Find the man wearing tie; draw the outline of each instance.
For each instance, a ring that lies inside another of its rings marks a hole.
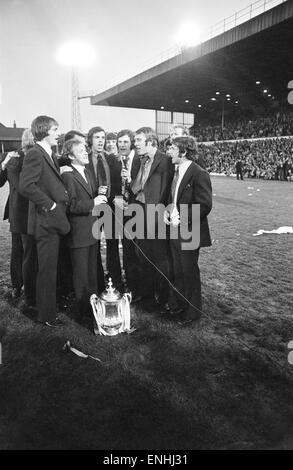
[[[122,129],[117,136],[118,156],[121,181],[122,195],[125,202],[127,204],[129,200],[131,183],[135,175],[135,170],[140,162],[139,156],[135,153],[134,146],[134,133],[129,129]],[[140,278],[139,261],[135,245],[132,240],[125,236],[122,238],[123,254],[123,266],[125,273],[127,286],[132,293],[132,302],[136,302],[140,300],[140,296],[139,292],[140,288],[139,282]],[[124,226],[130,218],[129,216],[124,216],[123,222]]]
[[[131,198],[131,203],[139,203],[142,207],[144,211],[144,226],[145,228],[144,239],[134,239],[141,251],[139,251],[141,260],[141,277],[140,282],[141,296],[151,300],[156,300],[162,307],[167,302],[168,296],[168,283],[164,276],[169,277],[169,271],[167,247],[167,240],[159,238],[157,233],[158,225],[152,227],[147,224],[147,205],[166,204],[170,190],[174,169],[170,158],[158,150],[158,139],[154,130],[149,127],[142,127],[135,132],[135,148],[140,160],[136,160],[133,170],[133,177],[130,188]],[[152,234],[155,238],[151,239],[148,235]],[[158,224],[163,223],[163,220],[159,220]]]
[[[80,317],[82,318],[87,314],[90,309],[89,297],[98,291],[97,278],[97,264],[98,260],[97,253],[98,244],[92,233],[92,228],[96,218],[91,214],[95,204],[107,203],[106,196],[100,196],[94,197],[95,182],[91,173],[86,168],[89,162],[85,145],[77,139],[72,139],[64,143],[64,153],[71,161],[72,172],[66,172],[62,174],[62,177],[68,192],[69,198],[69,203],[68,210],[71,229],[68,237],[71,254],[73,274],[73,279],[77,308]],[[102,271],[102,265],[98,268]]]
[[[115,196],[121,195],[121,181],[119,163],[115,155],[107,155],[104,149],[105,145],[106,135],[105,130],[98,126],[97,127],[91,128],[88,133],[88,145],[91,150],[89,154],[89,163],[88,168],[94,176],[96,191],[95,195],[101,192],[101,188],[105,188],[105,195],[112,210],[114,213],[115,207]],[[107,268],[109,275],[112,279],[115,287],[119,289],[122,283],[121,276],[121,270],[119,254],[119,240],[116,240],[113,233],[113,238],[106,238],[106,250]],[[98,273],[98,285],[101,285],[101,281],[102,273]],[[114,214],[112,224],[114,228]]]
[[[56,317],[56,283],[58,255],[60,236],[69,232],[70,227],[66,214],[66,207],[68,203],[68,194],[61,177],[58,162],[52,151],[52,147],[57,146],[58,130],[58,124],[53,118],[46,116],[39,116],[32,122],[31,130],[36,142],[35,146],[26,153],[19,181],[19,192],[29,200],[28,233],[34,235],[36,240],[38,261],[38,268],[36,288],[36,301],[39,321],[50,327],[62,326],[62,322]]]
[[[212,245],[207,217],[212,208],[212,189],[209,173],[194,162],[195,144],[195,138],[188,136],[184,137],[177,137],[173,139],[169,152],[172,157],[172,161],[176,168],[171,187],[169,202],[172,206],[172,210],[165,213],[164,219],[166,224],[179,228],[178,237],[170,240],[172,264],[173,280],[176,290],[172,290],[169,301],[172,313],[177,315],[180,322],[187,323],[198,319],[201,314],[202,305],[200,272],[198,262],[200,247],[206,247]],[[199,246],[191,249],[185,249],[181,229],[182,224],[187,223],[189,232],[191,232],[192,226],[199,221],[193,220],[192,205],[200,205],[200,231]],[[182,213],[183,209],[187,210],[185,219]]]

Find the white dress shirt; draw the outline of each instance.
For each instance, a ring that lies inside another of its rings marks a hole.
[[[177,204],[177,199],[179,187],[184,176],[187,170],[191,164],[193,162],[190,160],[186,160],[179,164],[178,167],[179,175],[177,183],[175,190],[174,202],[175,208]]]
[[[49,144],[45,141],[38,141],[37,144],[41,146],[46,152],[50,157],[53,163],[54,163],[52,157],[52,149]]]
[[[87,183],[88,183],[87,179],[85,175],[85,167],[82,165],[75,163],[76,164],[72,164],[72,168],[73,166],[81,175],[86,182]]]

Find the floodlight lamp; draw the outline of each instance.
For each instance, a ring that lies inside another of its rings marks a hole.
[[[220,95],[220,92],[218,91],[214,94],[219,95]]]
[[[200,41],[200,32],[199,27],[195,23],[187,22],[183,24],[182,24],[177,33],[175,37],[175,41],[178,46],[182,48],[192,47],[193,46],[197,45]]]
[[[73,40],[63,44],[58,50],[56,55],[59,62],[64,65],[74,67],[87,66],[91,65],[94,61],[95,57],[95,50],[90,44],[75,40]]]
[[[264,89],[263,92],[264,93],[266,94],[268,91],[267,89]]]

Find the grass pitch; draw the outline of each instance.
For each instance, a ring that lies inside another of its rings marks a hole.
[[[227,177],[213,177],[214,206],[209,219],[213,241],[213,247],[201,250],[200,259],[203,296],[203,318],[194,327],[179,327],[154,312],[132,307],[132,324],[138,329],[133,334],[113,337],[96,337],[87,329],[74,322],[66,311],[62,316],[66,324],[64,328],[51,331],[31,321],[5,300],[9,287],[9,260],[10,240],[7,222],[0,225],[0,253],[1,265],[0,294],[0,333],[2,345],[2,364],[0,368],[0,449],[239,449],[282,448],[287,438],[293,436],[293,366],[288,363],[288,342],[293,339],[292,284],[293,265],[292,234],[251,236],[260,229],[270,230],[282,226],[292,226],[293,183],[251,180],[238,181]],[[61,349],[67,340],[84,352],[101,359],[101,364],[91,359],[82,359]],[[0,207],[2,214],[6,195],[2,189]]]

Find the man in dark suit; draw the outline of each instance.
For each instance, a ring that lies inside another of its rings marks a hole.
[[[0,178],[0,185],[2,185],[2,178],[5,174],[9,184],[9,198],[8,217],[10,225],[10,230],[12,234],[11,271],[12,285],[18,284],[18,291],[23,283],[25,300],[22,308],[34,308],[36,300],[35,290],[37,266],[37,257],[34,236],[27,234],[28,214],[29,201],[19,193],[19,177],[25,154],[34,144],[32,135],[30,129],[26,129],[23,133],[22,138],[22,148],[13,154],[12,158],[9,159],[5,167],[5,171],[2,172]],[[4,163],[10,155],[9,153],[4,161]]]
[[[57,272],[57,301],[60,306],[68,305],[70,295],[74,292],[73,279],[72,267],[69,243],[68,239],[70,235],[61,236],[60,242],[58,263]],[[69,130],[64,136],[64,143],[72,139],[76,139],[86,145],[86,139],[84,134],[76,130]],[[58,158],[58,162],[60,169],[61,176],[66,171],[72,171],[71,162],[67,155],[62,153],[61,157]]]
[[[168,284],[164,276],[169,277],[169,271],[167,247],[167,240],[159,237],[157,231],[159,224],[163,224],[163,220],[159,219],[155,226],[151,226],[147,217],[148,205],[166,204],[171,184],[174,168],[170,158],[158,150],[158,139],[154,130],[149,127],[142,127],[135,132],[135,148],[140,160],[135,160],[133,164],[133,179],[131,183],[131,202],[140,204],[144,212],[144,226],[145,230],[143,239],[137,238],[135,240],[141,250],[138,250],[141,261],[141,269],[140,290],[141,296],[152,300],[156,300],[160,305],[164,305],[167,301],[168,295]],[[150,235],[155,237],[151,240]]]
[[[95,195],[99,194],[101,188],[105,188],[105,196],[107,197],[108,203],[113,212],[112,226],[114,227],[115,196],[121,195],[121,182],[120,171],[118,161],[115,155],[109,155],[104,151],[105,146],[106,134],[103,128],[97,126],[90,129],[88,133],[88,145],[90,149],[89,156],[89,163],[88,168],[93,174],[96,188]],[[115,238],[113,231],[113,237],[106,237],[106,260],[108,272],[113,281],[114,286],[119,289],[122,289],[121,268],[119,254],[119,240]],[[99,285],[102,286],[102,273],[98,273]],[[98,257],[101,255],[98,252]]]
[[[178,237],[170,239],[172,262],[173,282],[177,291],[171,290],[169,302],[171,313],[179,315],[180,322],[189,322],[199,318],[202,308],[200,270],[198,264],[199,253],[200,247],[206,247],[211,245],[211,241],[207,216],[212,208],[212,189],[209,173],[194,162],[195,139],[189,137],[175,137],[169,151],[172,157],[172,161],[176,166],[174,177],[172,183],[169,200],[171,207],[165,214],[165,222],[172,227],[179,227]],[[198,242],[188,247],[183,243],[189,243],[183,236],[183,223],[191,234],[198,226],[200,232]],[[193,205],[200,205],[200,228],[198,225],[199,221],[193,215]]]
[[[60,236],[69,232],[70,227],[66,214],[66,207],[69,201],[68,194],[60,174],[58,162],[51,148],[57,145],[58,132],[58,124],[53,118],[46,116],[38,116],[32,123],[31,128],[36,144],[25,156],[19,182],[20,193],[29,200],[28,233],[33,234],[36,240],[38,259],[38,269],[36,289],[36,300],[39,321],[50,327],[61,326],[62,322],[56,317],[56,285],[57,267]]]
[[[94,197],[95,183],[93,176],[86,168],[89,162],[85,145],[77,139],[73,139],[65,142],[64,151],[71,161],[72,172],[67,172],[63,173],[62,177],[68,192],[69,198],[69,205],[68,210],[71,229],[69,235],[69,243],[71,254],[73,273],[73,281],[78,311],[80,316],[84,317],[90,309],[89,297],[93,294],[101,290],[97,284],[97,252],[98,244],[92,233],[92,228],[96,218],[92,215],[92,211],[95,205],[108,202],[105,196],[100,196]]]
[[[23,256],[23,249],[21,237],[21,233],[16,228],[17,220],[12,214],[12,206],[15,207],[16,197],[13,198],[13,205],[12,202],[12,197],[11,193],[13,192],[15,197],[15,193],[10,183],[9,184],[9,195],[5,206],[3,220],[8,220],[10,224],[11,238],[10,270],[11,283],[12,287],[11,296],[12,299],[17,299],[20,297],[23,284],[22,266]],[[0,187],[4,186],[6,182],[9,182],[8,175],[8,167],[12,168],[13,167],[18,166],[19,153],[13,151],[4,154],[1,158],[0,167]],[[22,202],[20,199],[20,204],[26,200],[22,197]]]
[[[129,202],[131,181],[135,178],[139,167],[140,160],[134,149],[134,133],[129,129],[122,129],[117,135],[118,156],[119,168],[119,172],[121,183],[122,195],[126,205]],[[123,266],[125,274],[126,282],[128,288],[132,293],[132,302],[137,302],[140,298],[139,292],[140,286],[140,274],[139,261],[135,245],[132,240],[128,238],[124,235],[122,238],[123,254]],[[123,215],[123,227],[131,217]]]

